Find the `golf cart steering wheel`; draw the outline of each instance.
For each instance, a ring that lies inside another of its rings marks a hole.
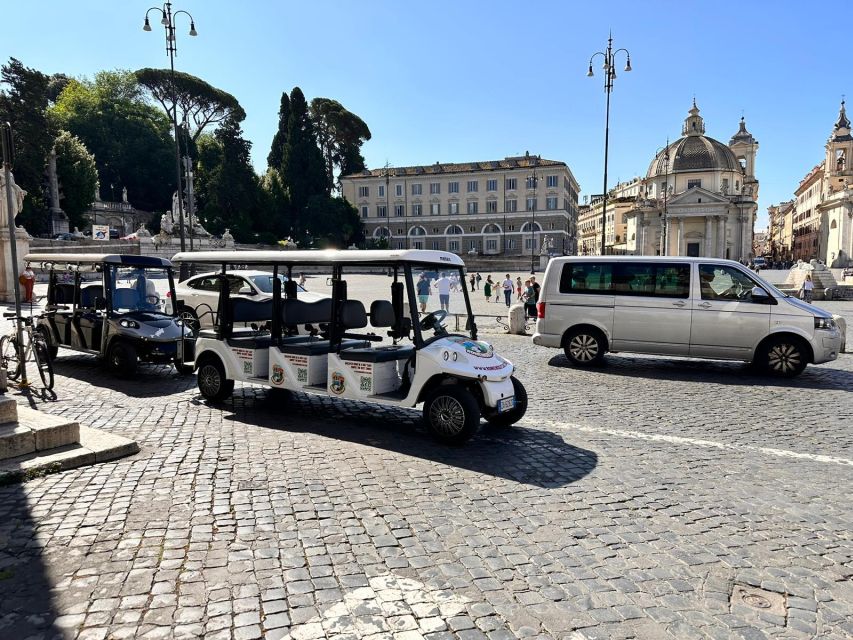
[[[437,332],[440,330],[442,321],[447,317],[448,313],[446,310],[441,309],[430,313],[421,320],[421,328],[427,330],[431,329]]]
[[[150,305],[155,306],[159,304],[160,300],[159,296],[155,294],[150,295],[146,295],[144,298],[145,302]]]

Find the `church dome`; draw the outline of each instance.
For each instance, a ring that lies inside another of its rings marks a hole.
[[[704,135],[705,131],[703,120],[694,101],[682,131],[683,136],[659,152],[648,167],[647,178],[671,173],[704,171],[708,170],[741,171],[741,166],[730,148],[717,140]]]

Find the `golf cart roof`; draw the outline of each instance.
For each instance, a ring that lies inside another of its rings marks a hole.
[[[291,250],[269,251],[228,251],[180,252],[173,257],[173,262],[190,262],[204,264],[244,264],[257,265],[266,264],[303,265],[358,264],[388,265],[405,263],[432,264],[439,266],[464,266],[464,262],[458,255],[448,252],[429,250]]]
[[[172,267],[171,262],[167,259],[147,256],[116,254],[73,253],[30,253],[24,257],[24,261],[34,263],[48,263],[52,268],[54,264],[61,268],[67,264],[81,265],[86,264],[113,264],[134,267]]]

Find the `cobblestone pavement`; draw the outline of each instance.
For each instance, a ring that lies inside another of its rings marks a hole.
[[[530,411],[519,427],[483,431],[463,448],[435,444],[419,425],[420,412],[239,386],[232,401],[213,407],[199,399],[193,376],[179,376],[167,367],[146,367],[135,380],[113,380],[93,358],[60,352],[55,400],[32,399],[38,408],[137,439],[143,451],[133,457],[0,488],[0,638],[395,638],[564,638],[576,640],[599,638],[848,638],[853,636],[853,534],[852,355],[807,370],[795,381],[776,382],[752,375],[744,365],[610,354],[602,369],[574,370],[559,352],[533,346],[527,337],[488,334],[498,351],[514,361],[531,397]]]

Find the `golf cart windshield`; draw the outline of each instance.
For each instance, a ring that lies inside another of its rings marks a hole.
[[[420,326],[423,339],[425,340],[449,333],[464,333],[473,336],[474,330],[473,318],[465,284],[465,275],[462,267],[450,267],[436,271],[436,265],[415,265],[410,266],[420,317]]]
[[[111,265],[109,269],[112,310],[117,313],[142,312],[162,312],[164,299],[171,287],[168,270],[164,268],[144,267],[130,267]]]

